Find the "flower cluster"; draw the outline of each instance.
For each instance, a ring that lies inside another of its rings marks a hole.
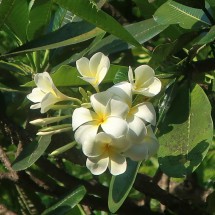
[[[96,93],[91,95],[89,99],[89,105],[85,106],[81,105],[72,112],[72,128],[74,132],[74,137],[77,143],[80,144],[83,152],[87,157],[86,166],[93,174],[98,175],[104,173],[108,168],[112,175],[118,175],[125,172],[127,166],[126,161],[126,157],[136,161],[140,161],[148,158],[157,152],[158,148],[158,142],[154,134],[151,126],[155,126],[156,122],[156,115],[153,105],[149,102],[141,102],[136,104],[135,99],[138,93],[149,98],[159,93],[161,86],[160,80],[156,78],[153,69],[146,65],[139,66],[133,72],[130,67],[128,71],[128,81],[119,83],[102,92],[99,91],[99,85],[102,81],[109,70],[110,62],[107,56],[99,52],[92,56],[89,61],[85,56],[77,61],[76,65],[82,79],[90,83],[95,88]],[[80,100],[66,96],[57,90],[47,72],[35,75],[35,81],[37,86],[27,98],[36,103],[30,108],[41,108],[41,112],[43,113],[50,109],[56,102],[64,100],[72,100],[80,103]]]

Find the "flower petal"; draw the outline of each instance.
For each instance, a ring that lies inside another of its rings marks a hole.
[[[142,160],[147,159],[151,156],[155,154],[158,150],[159,146],[159,144],[151,128],[151,126],[147,126],[147,134],[143,140],[142,140],[141,144],[135,144],[128,149],[124,154],[124,155],[129,157],[133,160],[138,161]]]
[[[126,82],[122,82],[117,84],[116,84],[107,90],[108,91],[119,97],[121,101],[125,103],[130,107],[131,107],[132,103],[132,87],[130,83]]]
[[[42,91],[41,92],[40,88],[34,88],[31,93],[27,95],[27,98],[31,101],[35,103],[40,102],[41,102],[43,98],[46,94]]]
[[[117,99],[119,99],[119,98],[115,96],[114,98],[113,96],[111,100],[110,98],[109,104],[108,102],[109,108],[106,109],[106,114],[110,116],[114,116],[119,117],[124,119],[127,115],[129,110],[129,108],[127,104]]]
[[[93,139],[95,138],[98,130],[98,126],[96,122],[92,121],[93,122],[89,122],[82,125],[77,129],[74,135],[76,142],[80,144],[84,144],[85,141],[92,138]]]
[[[129,66],[128,77],[129,82],[133,85],[134,85],[134,77],[132,68]]]
[[[56,88],[51,77],[50,77],[49,73],[45,72],[41,73],[39,73],[35,75],[34,80],[36,84],[42,91],[46,93],[51,92],[52,92],[54,88]]]
[[[91,171],[91,173],[95,175],[99,175],[103,173],[104,173],[108,166],[109,158],[108,156],[100,156],[93,158],[89,158],[87,159],[86,164],[87,168]]]
[[[138,67],[134,70],[135,76],[135,86],[137,86],[137,88],[141,87],[143,85],[151,79],[154,78],[155,73],[154,72],[154,71],[150,66],[146,65],[142,65]]]
[[[108,105],[107,105],[112,96],[113,95],[109,92],[106,91],[104,92],[97,93],[91,96],[90,98],[91,104],[93,108],[98,115],[104,115],[106,112],[107,107],[108,109]]]
[[[141,142],[146,135],[147,131],[145,124],[141,119],[135,116],[131,116],[127,118],[127,120],[129,128],[127,135],[127,139],[132,143],[136,144]]]
[[[110,66],[110,63],[109,58],[102,53],[101,52],[97,52],[99,53],[94,54],[90,59],[89,65],[91,72],[95,78],[99,73],[101,73],[100,75],[104,76],[103,77],[103,79],[106,74]],[[103,73],[102,71],[103,69]]]
[[[105,151],[105,146],[112,141],[112,138],[110,136],[103,132],[101,132],[97,134],[95,138],[89,138],[83,143],[82,148],[84,154],[89,157],[94,157],[102,155]]]
[[[31,109],[37,109],[41,108],[41,103],[36,103],[38,104],[31,105],[30,108]]]
[[[148,102],[144,102],[142,103],[141,103],[135,106],[131,109],[131,113],[136,116],[153,125],[157,124],[156,123],[156,113],[154,108],[152,104]]]
[[[85,57],[84,57],[80,58],[80,59],[76,61],[76,66],[79,73],[84,77],[94,77],[90,70],[89,64],[89,60]]]
[[[160,92],[161,88],[161,81],[157,78],[156,77],[152,80],[154,81],[148,86],[147,90],[144,90],[144,92],[140,93],[148,97],[152,97],[156,95]]]
[[[115,137],[116,138],[120,137],[127,134],[128,128],[127,122],[124,120],[120,118],[116,117],[108,117],[106,121],[105,122],[101,124],[101,126],[105,133],[109,134]]]
[[[72,118],[72,124],[73,130],[76,130],[78,127],[87,122],[94,121],[96,118],[96,114],[92,111],[89,110],[89,109],[82,107],[78,108],[76,108],[73,113]]]
[[[41,102],[41,113],[45,113],[46,112],[50,109],[52,105],[60,101],[60,99],[59,99],[54,95],[50,92],[51,93],[47,93],[43,98]]]
[[[108,166],[109,170],[112,175],[119,175],[125,172],[127,167],[127,165],[126,158],[120,154],[116,153],[112,153],[110,156],[110,158]]]

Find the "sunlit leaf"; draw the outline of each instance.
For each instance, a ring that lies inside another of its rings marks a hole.
[[[215,39],[215,25],[213,26],[212,26],[210,30],[197,44],[201,45],[209,43],[214,41]]]
[[[108,32],[131,44],[135,46],[140,46],[140,45],[129,32],[124,29],[115,19],[104,12],[98,8],[98,7],[93,1],[79,0],[74,1],[66,0],[55,0],[59,5],[71,11],[78,16],[93,24],[107,32]]]
[[[86,190],[84,186],[81,186],[79,187],[71,193],[65,197],[49,208],[45,210],[42,214],[43,215],[63,215],[67,213],[68,212],[82,200],[86,193]]]
[[[189,88],[188,84],[184,84],[179,90],[169,110],[166,115],[165,119],[159,127],[159,136],[160,148],[158,153],[160,168],[168,175],[174,177],[183,177],[192,172],[197,168],[204,158],[207,152],[212,141],[213,133],[213,126],[211,116],[211,108],[210,103],[207,97],[202,89],[197,84]]]
[[[154,15],[154,19],[157,23],[166,25],[173,24],[179,24],[181,27],[186,29],[197,28],[209,27],[210,23],[208,19],[206,17],[203,11],[203,10],[190,7],[183,5],[171,0],[170,0],[165,3],[156,11]]]
[[[152,19],[148,19],[143,21],[132,24],[125,26],[126,30],[141,44],[149,40],[157,35],[169,26],[167,25],[160,25],[157,23]],[[94,53],[98,51],[102,51],[104,53],[109,54],[117,52],[124,50],[130,49],[132,46],[114,36],[111,35],[101,40],[90,52],[90,53]]]
[[[89,84],[80,78],[80,75],[75,67],[72,67],[68,65],[62,65],[57,71],[52,74],[51,75],[52,78],[56,86],[71,86],[76,87],[82,85],[89,85]],[[120,71],[126,73],[128,70],[128,68],[123,66],[111,65],[111,66],[107,74],[102,83],[112,83],[116,73]],[[26,87],[30,87],[35,86],[34,82],[32,81],[31,81],[22,86]]]
[[[129,159],[127,159],[127,168],[126,172],[122,174],[117,176],[113,176],[110,183],[108,200],[108,204],[109,210],[113,213],[115,213],[121,206],[125,200],[129,193],[132,187],[136,177],[138,170],[140,166],[141,162],[136,162]]]
[[[25,44],[13,50],[9,53],[1,56],[7,56],[7,57],[15,55],[22,53],[31,52],[41,50],[52,49],[70,45],[73,44],[79,43],[90,39],[103,32],[100,28],[95,28],[94,26],[83,21],[83,22],[70,23],[66,25],[54,32],[47,34],[44,36],[32,41]],[[75,31],[72,29],[76,29]]]
[[[39,158],[45,151],[49,145],[51,141],[51,136],[47,135],[45,136],[41,136],[38,141],[34,141],[25,146],[23,150],[13,163],[12,168],[16,171],[18,171],[26,169],[36,162]]]

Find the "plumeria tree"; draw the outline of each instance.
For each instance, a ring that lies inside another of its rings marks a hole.
[[[214,133],[213,123],[215,115],[215,48],[214,44],[215,32],[215,4],[213,0],[79,0],[72,1],[63,0],[0,0],[0,95],[1,99],[0,108],[0,214],[43,214],[89,215],[120,214],[124,215],[137,214],[182,214],[209,215],[215,213],[215,194],[214,190],[215,174],[214,166],[215,158]]]

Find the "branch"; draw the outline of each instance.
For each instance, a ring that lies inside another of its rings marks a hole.
[[[187,70],[190,72],[195,73],[204,73],[209,72],[215,70],[215,58],[208,58],[210,59],[195,61],[197,62],[191,62],[189,65]]]
[[[191,214],[200,215],[204,214],[201,209],[202,208],[195,208],[186,201],[180,199],[176,197],[164,190],[160,188],[157,184],[153,183],[153,179],[150,177],[142,174],[138,174],[136,178],[136,180],[134,184],[134,188],[135,188],[139,191],[151,197],[152,198],[157,199],[161,203],[174,212],[176,212],[178,214],[189,215]]]

